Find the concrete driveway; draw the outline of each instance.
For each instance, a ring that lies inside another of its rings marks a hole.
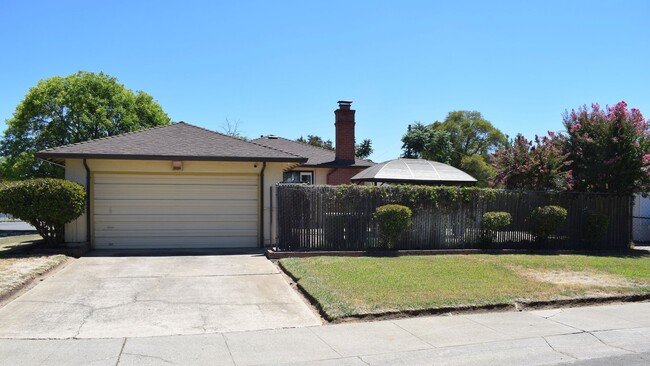
[[[0,310],[0,338],[22,338],[41,339],[138,337],[172,335],[185,335],[320,325],[321,321],[286,282],[276,267],[260,254],[231,254],[148,256],[130,256],[116,255],[106,252],[95,252],[88,256],[76,260]]]

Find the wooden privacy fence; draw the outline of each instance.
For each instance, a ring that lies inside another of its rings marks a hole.
[[[559,192],[511,191],[472,188],[399,186],[384,187],[362,186],[331,186],[277,185],[278,222],[278,250],[365,250],[381,248],[377,229],[372,217],[376,208],[384,204],[395,203],[410,207],[413,213],[410,227],[397,243],[394,249],[468,249],[485,247],[480,225],[483,213],[490,211],[504,211],[512,214],[512,223],[494,234],[490,248],[540,248],[531,233],[531,211],[537,206],[558,205],[568,210],[568,216],[564,226],[545,241],[542,246],[547,249],[582,249],[607,250],[628,248],[631,241],[631,196],[625,195]],[[608,220],[607,231],[599,238],[595,238],[587,218],[593,214],[605,214]]]

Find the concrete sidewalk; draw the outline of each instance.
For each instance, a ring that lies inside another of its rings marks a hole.
[[[343,365],[545,365],[572,363],[589,365],[620,364],[636,365],[650,364],[650,302],[522,312],[509,312],[413,318],[372,322],[365,322],[273,330],[194,335],[132,338],[45,340],[0,339],[0,359],[5,364],[36,365],[73,365],[82,364],[105,365],[204,365],[253,365],[276,364]]]

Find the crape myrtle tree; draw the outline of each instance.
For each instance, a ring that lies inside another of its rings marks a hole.
[[[497,151],[492,157],[493,165],[496,170],[496,174],[493,181],[494,186],[508,189],[553,190],[559,190],[572,189],[572,171],[566,168],[572,163],[567,159],[569,154],[563,151],[565,140],[564,136],[549,132],[548,136],[535,136],[534,141],[530,141],[520,134],[515,137],[511,148]]]
[[[31,88],[24,98],[16,108],[12,118],[7,120],[7,127],[0,145],[0,156],[4,157],[0,170],[0,176],[9,179],[22,179],[34,177],[63,177],[63,168],[41,162],[34,157],[34,153],[43,149],[105,137],[171,123],[170,119],[157,102],[149,95],[143,92],[134,92],[120,84],[117,79],[105,74],[80,71],[78,73],[63,77],[57,76],[39,81],[36,86]]]
[[[619,102],[614,106],[603,109],[597,104],[593,104],[590,110],[585,106],[564,114],[565,133],[550,133],[548,137],[536,138],[534,144],[519,134],[510,148],[498,151],[493,157],[493,165],[497,171],[494,181],[494,185],[509,188],[554,190],[569,189],[578,191],[629,194],[636,192],[646,192],[650,190],[650,138],[649,121],[645,120],[637,108],[628,109],[626,102]]]
[[[640,111],[634,108],[628,110],[627,104],[623,100],[612,107],[606,107],[604,111],[598,104],[592,104],[590,111],[586,106],[564,113],[564,123],[567,137],[564,142],[563,147],[567,154],[567,159],[572,162],[570,168],[573,173],[573,186],[576,191],[622,193],[647,192],[650,188],[650,140],[649,121],[645,121]]]

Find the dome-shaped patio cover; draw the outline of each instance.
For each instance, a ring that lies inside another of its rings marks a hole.
[[[362,182],[408,183],[413,184],[440,185],[473,185],[478,181],[468,174],[452,166],[438,162],[420,159],[396,159],[381,163],[360,172],[351,178],[351,181]]]

